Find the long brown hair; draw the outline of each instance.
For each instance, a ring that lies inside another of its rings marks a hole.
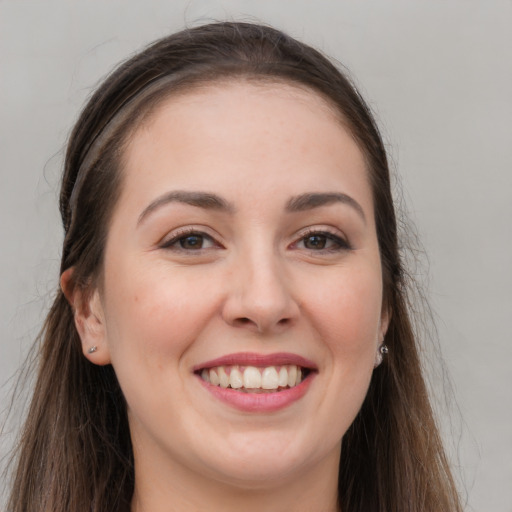
[[[339,504],[345,512],[422,512],[461,511],[460,504],[429,402],[408,309],[408,282],[400,257],[388,164],[383,142],[369,108],[346,76],[319,52],[274,29],[247,23],[217,23],[189,29],[159,40],[117,68],[89,100],[75,126],[68,143],[60,199],[60,207],[65,233],[60,272],[74,266],[73,283],[85,291],[100,273],[110,218],[122,185],[123,148],[138,123],[168,95],[203,83],[234,79],[282,81],[308,88],[325,98],[340,114],[341,121],[353,136],[364,155],[372,188],[384,286],[384,301],[392,314],[385,341],[390,350],[381,366],[374,371],[368,394],[354,423],[343,437],[339,476]],[[29,412],[20,440],[8,512],[107,512],[128,510],[134,486],[133,456],[124,399],[112,366],[95,366],[84,358],[71,307],[59,289],[40,336],[38,376]]]

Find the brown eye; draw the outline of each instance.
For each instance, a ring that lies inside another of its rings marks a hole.
[[[186,233],[180,233],[160,246],[164,249],[183,251],[198,251],[205,249],[214,248],[216,245],[215,241],[209,236],[200,232],[190,232]]]
[[[319,234],[315,234],[304,238],[304,244],[305,248],[313,250],[320,250],[325,248],[328,240],[326,235]]]
[[[179,239],[179,244],[182,249],[190,250],[194,250],[203,249],[204,239],[202,235],[193,234]]]
[[[351,249],[350,245],[347,241],[340,237],[328,232],[311,232],[299,240],[295,245],[296,248],[309,250],[310,251],[337,252]]]

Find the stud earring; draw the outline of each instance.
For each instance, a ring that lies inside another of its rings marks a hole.
[[[87,350],[88,355],[89,354],[91,354],[97,351],[98,349],[98,347],[97,346],[93,346],[91,347]]]
[[[374,368],[377,368],[382,362],[385,355],[388,354],[389,350],[386,344],[381,344],[378,349],[376,355],[375,361]]]

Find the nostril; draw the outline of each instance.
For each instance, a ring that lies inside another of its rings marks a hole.
[[[235,319],[234,324],[240,327],[249,326],[253,326],[259,330],[265,329],[259,322],[248,317],[240,317]],[[291,318],[283,318],[277,321],[276,326],[283,327],[288,326],[291,322]]]
[[[272,321],[266,318],[261,319],[244,316],[240,316],[230,321],[230,324],[235,327],[239,327],[248,329],[255,330],[261,333],[277,328],[280,331],[289,327],[293,322],[293,318],[286,317],[278,319],[277,318]]]

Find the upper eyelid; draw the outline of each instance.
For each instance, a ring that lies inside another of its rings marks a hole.
[[[158,244],[160,247],[177,241],[182,237],[195,234],[208,238],[218,245],[225,246],[225,242],[222,241],[222,237],[217,233],[211,233],[212,230],[200,225],[191,225],[176,228],[162,237]],[[326,235],[336,239],[340,239],[349,246],[352,246],[347,236],[338,228],[331,226],[321,225],[319,226],[310,226],[300,229],[295,234],[290,237],[290,241],[287,245],[289,246],[298,243],[306,237],[316,234]]]
[[[166,233],[162,238],[162,240],[166,238],[173,238],[177,237],[184,236],[190,233],[194,234],[205,235],[214,238],[218,235],[213,234],[211,229],[205,226],[201,225],[193,225],[186,225],[174,228]]]
[[[342,236],[342,234],[340,230],[339,229],[327,226],[321,226],[317,227],[315,226],[311,226],[313,227],[308,227],[301,229],[298,233],[302,236],[306,235],[310,233],[323,233]]]
[[[194,235],[198,235],[211,240],[217,245],[224,245],[217,239],[219,238],[209,233],[204,227],[194,226],[189,227],[177,228],[168,233],[159,241],[157,245],[164,248],[171,245],[176,242],[180,239],[189,236]]]
[[[321,235],[329,237],[334,241],[338,240],[341,242],[340,246],[346,245],[346,249],[351,249],[354,247],[346,235],[337,228],[329,228],[325,226],[323,227],[313,227],[307,228],[299,233],[299,235],[294,238],[290,245],[291,246],[295,245],[299,243],[309,236],[316,235]],[[319,253],[323,250],[318,250]]]
[[[294,236],[296,240],[298,240],[310,235],[315,234],[320,234],[329,235],[334,237],[339,238],[348,242],[348,238],[345,233],[338,228],[329,226],[321,225],[323,226],[310,226],[302,229],[297,232]]]

